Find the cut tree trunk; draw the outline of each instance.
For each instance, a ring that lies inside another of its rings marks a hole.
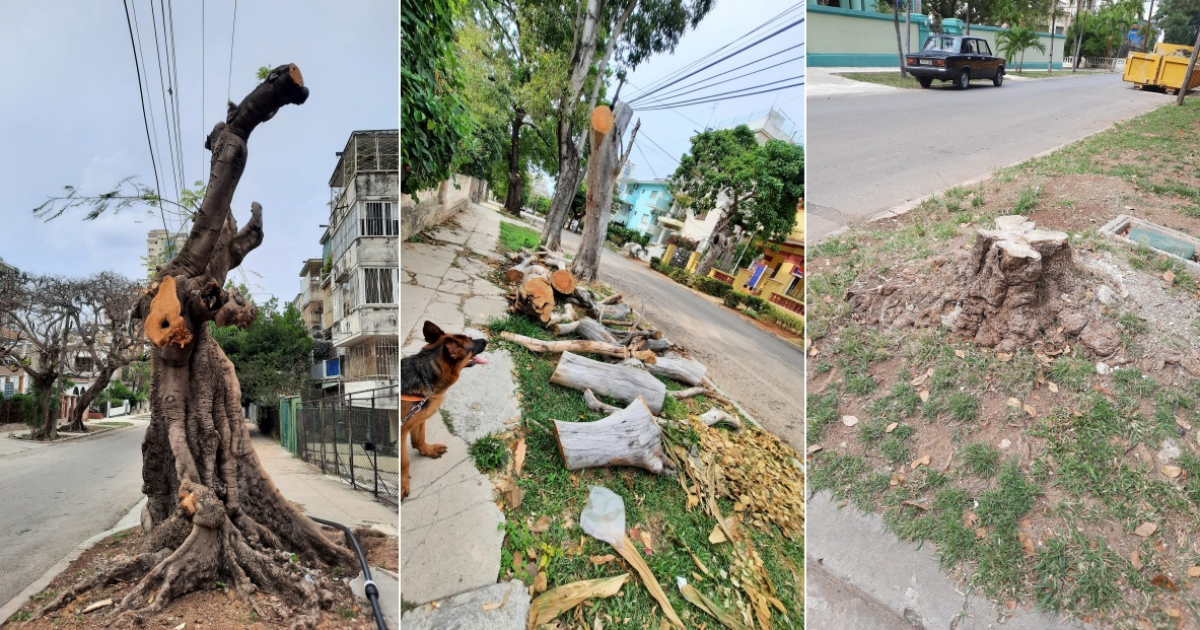
[[[584,339],[613,344],[617,344],[618,340],[613,333],[599,322],[589,317],[584,317],[579,320],[574,330],[577,335]]]
[[[633,113],[631,107],[622,101],[617,101],[614,111],[603,105],[592,110],[590,136],[590,154],[587,175],[587,202],[583,233],[580,240],[580,245],[571,269],[580,281],[589,282],[597,279],[611,213],[612,197],[615,179],[628,158],[628,151],[623,156],[618,145],[621,141]],[[637,133],[636,125],[630,139],[630,149]]]
[[[520,216],[523,180],[521,176],[520,159],[520,132],[526,113],[520,108],[515,108],[511,125],[510,151],[508,166],[506,199],[504,207],[505,211],[515,216]]]
[[[589,389],[584,389],[583,394],[585,402],[589,410],[599,413],[612,414],[621,410],[621,408],[604,403]]]
[[[703,364],[693,359],[684,357],[676,353],[669,353],[659,358],[652,364],[648,364],[647,369],[652,373],[667,377],[690,386],[699,385],[705,376],[707,369]]]
[[[92,615],[152,615],[190,592],[224,581],[232,595],[249,602],[260,615],[285,618],[298,628],[315,628],[322,608],[335,604],[333,589],[343,590],[331,568],[355,571],[354,555],[327,537],[321,528],[281,495],[257,459],[241,409],[241,393],[234,367],[209,332],[209,324],[249,326],[258,312],[234,291],[224,289],[226,277],[263,240],[261,206],[253,202],[251,220],[239,231],[229,205],[247,161],[247,139],[255,128],[289,104],[302,104],[309,96],[297,67],[289,64],[275,68],[239,105],[230,105],[226,121],[217,124],[204,145],[212,151],[210,180],[189,236],[179,254],[159,270],[135,309],[133,319],[143,324],[152,344],[151,419],[143,441],[143,489],[148,501],[141,518],[145,536],[138,555],[116,559],[102,572],[61,591],[38,615],[62,608],[85,591],[116,582],[133,582],[132,588],[111,611]]]
[[[633,311],[629,305],[624,303],[610,304],[597,303],[596,308],[596,312],[592,314],[598,319],[622,321],[627,320],[632,317]]]
[[[621,359],[629,358],[632,353],[625,346],[585,340],[571,340],[545,341],[505,331],[501,333],[501,338],[510,341],[535,352],[546,353],[559,353],[568,352],[600,354]]]
[[[577,287],[577,281],[573,273],[568,269],[557,269],[550,274],[550,284],[556,293],[564,295],[571,295]]]
[[[549,323],[555,306],[555,299],[549,271],[541,265],[529,265],[523,271],[522,277],[519,281],[514,305],[517,310],[538,318],[543,323]]]
[[[551,378],[551,383],[578,390],[591,389],[597,393],[629,403],[642,396],[652,413],[657,414],[661,411],[666,391],[665,385],[643,369],[609,364],[593,360],[568,352],[564,352]]]
[[[644,401],[635,398],[627,408],[618,410],[602,420],[594,422],[570,422],[554,421],[555,435],[566,470],[577,470],[593,467],[616,466],[628,466],[641,468],[656,474],[675,474],[673,462],[663,453],[661,432],[650,409]]]

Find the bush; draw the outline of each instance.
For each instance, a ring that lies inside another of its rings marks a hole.
[[[759,312],[763,311],[767,304],[765,300],[760,297],[751,295],[745,295],[742,299],[742,303],[755,311]]]
[[[677,233],[669,235],[665,243],[669,245],[675,245],[677,248],[695,252],[698,246],[698,241],[685,237],[684,237]]]
[[[732,290],[732,286],[714,278],[705,276],[695,278],[695,288],[707,294],[720,298],[723,298]]]
[[[805,320],[801,317],[790,312],[770,304],[761,312],[762,318],[790,331],[799,335],[804,335]]]
[[[649,239],[649,235],[640,232],[615,223],[609,223],[607,230],[607,239],[620,247],[629,242],[636,242],[644,247],[648,245]]]
[[[736,309],[743,301],[746,295],[733,291],[731,291],[723,297],[723,302],[725,306]]]
[[[688,286],[692,286],[694,276],[685,270],[677,268],[672,268],[668,273],[669,277],[676,282]]]
[[[41,402],[36,394],[36,389],[34,394],[15,394],[9,399],[9,404],[19,410],[20,416],[25,424],[34,428],[39,428],[41,425]]]
[[[661,257],[651,257],[649,263],[651,268],[657,271],[662,264],[662,260]]]

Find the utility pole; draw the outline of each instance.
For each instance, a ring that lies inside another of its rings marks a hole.
[[[1183,82],[1179,90],[1177,98],[1177,106],[1182,106],[1186,95],[1190,88],[1193,72],[1196,64],[1198,53],[1200,53],[1200,30],[1198,32]]]

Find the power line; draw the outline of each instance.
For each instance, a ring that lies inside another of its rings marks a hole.
[[[673,112],[691,122],[699,127],[705,127],[693,119],[685,115],[681,112],[675,111],[673,109]],[[633,87],[639,90],[643,89],[627,81],[625,82],[628,83]]]
[[[202,136],[206,125],[206,112],[205,108],[206,88],[206,80],[205,76],[206,60],[205,46],[206,38],[205,32],[206,24],[206,1],[202,0],[201,4],[202,8],[202,35],[201,42],[202,46],[201,63],[201,75],[202,73],[201,88],[202,96],[201,101],[202,105],[201,128]],[[203,144],[201,144],[201,181],[205,181],[207,170],[207,161],[205,158]]]
[[[230,50],[228,75],[227,84],[227,102],[230,102],[231,90],[232,66],[234,46],[236,30],[237,0],[234,0],[234,7],[232,25]]]
[[[128,0],[124,0],[124,5],[131,42],[131,46],[134,53],[135,69],[137,72],[139,92],[142,108],[144,124],[148,145],[150,151],[152,166],[155,177],[156,186],[159,186],[158,172],[154,154],[153,144],[151,142],[149,119],[146,112],[146,105],[144,93],[142,89],[142,80],[140,67],[138,63],[137,47],[134,39],[133,28],[130,19]],[[161,202],[158,203],[159,210],[163,223],[164,231],[167,231],[166,219],[161,207]]]
[[[161,149],[158,144],[156,117],[154,113],[152,97],[145,97],[143,107],[149,107],[149,120],[152,133],[154,149],[151,154],[153,165],[156,175],[156,189],[155,194],[161,198],[164,192],[162,188],[158,174],[160,170],[158,163],[161,162]],[[137,60],[140,64],[139,69],[146,69],[145,73],[139,72],[139,78],[144,80],[146,93],[150,93],[150,79],[148,67],[144,59],[144,46],[140,34],[140,27],[137,15],[136,3],[130,0],[133,5],[132,18],[134,31],[136,35],[136,46]],[[163,215],[164,229],[166,229],[166,219]],[[138,87],[141,91],[141,83]],[[162,210],[160,203],[160,215]]]
[[[158,69],[160,80],[160,93],[162,97],[168,144],[168,154],[172,169],[172,175],[175,185],[175,198],[179,199],[179,182],[178,171],[171,119],[171,111],[167,103],[165,83],[163,79],[162,62],[162,53],[158,38],[157,24],[155,20],[154,0],[150,0],[152,30],[155,44]]]
[[[179,108],[179,99],[180,83],[178,79],[177,58],[174,29],[173,12],[173,4],[172,0],[167,0],[167,6],[169,11],[171,59],[173,88],[174,86],[173,101],[175,114],[176,136],[179,155],[179,166],[181,179],[185,189],[187,185],[185,164],[183,156],[183,147]]]
[[[691,90],[682,91],[689,87],[712,81],[721,76],[760,62],[788,51],[803,47],[802,43],[779,51],[770,55],[716,75],[661,93],[651,96],[645,103],[650,104],[657,101],[663,101],[740,79],[789,63],[800,61],[804,55],[792,58],[724,80],[717,84],[698,87]]]
[[[803,23],[806,18],[801,18],[755,41],[715,61],[710,63],[653,90],[649,93],[640,95],[634,100],[639,100],[647,97],[707,69],[760,44],[790,29]],[[632,100],[629,104],[633,104]]]
[[[720,98],[706,98],[680,103],[674,103],[642,109],[641,111],[656,111],[666,109],[717,102],[778,91],[795,87],[800,87],[804,85],[803,74],[801,76],[783,80],[794,80],[799,79],[799,82],[792,84],[769,89],[741,94],[735,94],[731,96]],[[754,87],[763,87],[770,84],[763,85]]]
[[[803,7],[803,3],[794,5],[765,21],[757,27],[715,50],[687,65],[650,84],[649,88],[645,90],[638,88],[641,93],[634,96],[634,100],[640,98],[651,90],[657,90],[663,82],[668,81],[706,61],[720,52],[742,40],[747,38],[770,24]]]
[[[644,136],[660,153],[677,164],[681,161],[674,157],[660,145],[646,134],[644,132],[639,135]]]
[[[651,164],[649,159],[640,145],[634,144],[638,148],[639,152],[646,161],[647,167],[651,169],[652,174],[656,180],[659,179]]]

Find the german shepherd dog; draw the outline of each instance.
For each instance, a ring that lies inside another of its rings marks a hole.
[[[423,457],[438,458],[446,452],[447,446],[425,443],[425,423],[440,408],[446,392],[458,379],[462,369],[473,365],[487,363],[480,355],[486,347],[486,341],[462,335],[445,334],[435,323],[424,321],[423,333],[426,344],[420,352],[401,359],[401,412],[403,420],[400,442],[401,450],[402,500],[409,495],[410,483],[408,448],[403,444],[411,434],[411,444]]]

